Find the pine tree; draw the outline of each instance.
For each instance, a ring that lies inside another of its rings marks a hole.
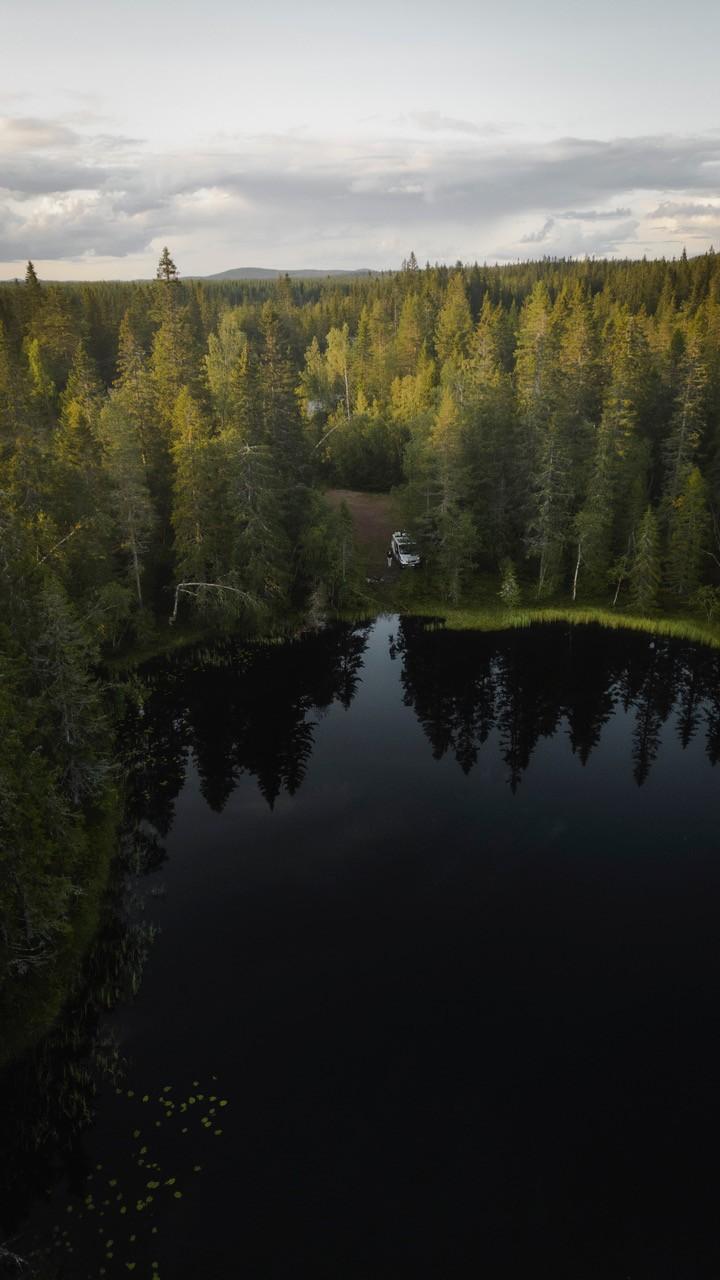
[[[230,419],[235,429],[246,443],[255,445],[261,442],[263,432],[261,399],[258,383],[258,361],[250,347],[246,344],[232,370],[229,389],[230,407]]]
[[[460,601],[465,584],[471,576],[475,567],[475,556],[477,544],[477,534],[470,512],[461,508],[455,499],[451,499],[440,508],[437,518],[437,533],[438,543],[436,558],[441,577],[441,591],[444,598],[455,604]]]
[[[147,481],[140,437],[132,415],[126,411],[124,394],[122,390],[115,392],[104,405],[100,420],[100,436],[103,447],[103,466],[109,481],[111,497],[110,502],[121,551],[129,557],[130,569],[139,607],[143,606],[143,598],[141,581],[155,518]]]
[[[656,609],[661,577],[660,558],[660,544],[657,520],[652,508],[648,507],[640,522],[636,537],[634,553],[630,569],[631,598],[634,605],[642,614],[649,614]]]
[[[515,376],[519,409],[528,427],[531,446],[536,442],[536,433],[548,422],[556,407],[558,372],[557,350],[558,334],[547,289],[543,282],[538,282],[524,304],[519,325],[515,369]]]
[[[456,272],[450,277],[444,302],[438,316],[435,334],[435,345],[438,358],[441,364],[451,361],[457,366],[468,352],[472,331],[472,317],[466,292],[464,278],[462,272]]]
[[[505,608],[513,611],[519,607],[521,600],[521,592],[514,564],[509,558],[502,563],[501,576],[501,586],[498,594]]]
[[[25,276],[24,299],[23,297],[25,323],[27,327],[31,327],[38,314],[43,302],[43,292],[32,261],[28,261]]]
[[[30,293],[39,292],[40,286],[33,262],[29,260],[26,267],[25,282],[26,287]]]
[[[406,295],[401,309],[395,342],[397,367],[400,375],[411,375],[415,373],[427,335],[425,312],[420,294],[412,291]]]
[[[566,417],[574,421],[577,425],[597,421],[600,409],[600,374],[598,341],[589,300],[578,284],[561,297],[558,305],[560,332],[558,346],[558,397],[560,412]]]
[[[296,378],[279,316],[271,303],[265,303],[261,313],[262,342],[258,373],[258,383],[262,442],[270,452],[277,472],[283,527],[291,545],[299,545],[308,516],[307,451],[295,388]]]
[[[469,498],[488,567],[497,563],[498,558],[515,549],[524,529],[530,492],[530,461],[527,449],[521,449],[512,381],[504,366],[505,326],[501,311],[486,296],[472,341],[470,353],[462,366],[461,375],[465,430],[465,452],[471,471]]]
[[[667,585],[672,593],[679,596],[686,596],[696,591],[700,582],[709,533],[709,517],[706,494],[706,485],[698,468],[694,467],[689,471],[682,490],[675,499],[670,509],[668,519],[668,543],[666,573]]]
[[[701,442],[706,418],[706,399],[708,380],[707,369],[701,357],[700,344],[697,337],[693,337],[687,347],[680,363],[680,384],[668,435],[663,450],[665,469],[665,479],[663,494],[666,521],[670,521],[673,508],[685,487]]]
[[[174,306],[165,309],[164,318],[154,336],[150,364],[150,375],[155,401],[155,412],[159,421],[169,428],[178,396],[185,386],[194,389],[196,382],[197,364],[195,347],[186,309]],[[162,284],[161,288],[172,289],[172,284]]]
[[[60,397],[60,428],[69,448],[80,456],[90,448],[93,434],[96,428],[102,399],[103,391],[95,365],[81,340],[78,344],[65,388]]]
[[[176,265],[171,257],[167,245],[162,250],[156,274],[156,279],[169,284],[179,280],[179,274]]]
[[[291,553],[282,518],[282,491],[279,487],[277,470],[272,456],[267,446],[250,444],[236,433],[227,432],[223,440],[227,494],[230,517],[226,526],[231,542],[233,574],[229,580],[241,586],[258,607],[278,606],[285,601],[290,577]]]
[[[371,374],[372,352],[371,331],[370,320],[367,306],[362,306],[358,322],[352,352],[352,375],[353,385],[368,398],[372,395]]]
[[[435,549],[434,558],[440,573],[441,593],[454,604],[459,600],[465,582],[473,571],[477,542],[477,534],[471,514],[464,506],[468,482],[468,468],[464,457],[461,417],[450,389],[445,387],[430,438],[434,468],[435,506],[433,513]]]
[[[159,429],[155,406],[155,395],[146,354],[133,328],[129,312],[125,311],[119,329],[117,365],[117,374],[114,384],[115,393],[121,398],[123,411],[131,417],[138,438],[143,463],[152,482],[156,480],[161,468],[161,461],[166,452],[166,445]]]
[[[26,382],[2,321],[0,319],[0,466],[11,458],[15,447],[18,433],[27,419],[28,407],[28,390]]]
[[[613,550],[614,501],[616,470],[616,458],[611,427],[604,418],[598,429],[593,463],[584,503],[575,518],[575,565],[573,574],[572,597],[575,601],[581,575],[589,592],[597,592],[606,586]]]
[[[560,427],[554,420],[545,430],[540,441],[538,460],[534,478],[534,501],[526,538],[527,553],[538,561],[537,596],[542,597],[556,590],[561,580],[564,554],[568,539],[571,496],[570,460]]]
[[[299,463],[302,451],[300,423],[295,388],[295,377],[286,340],[283,335],[279,316],[272,304],[268,302],[263,307],[261,316],[262,340],[259,375],[259,384],[264,442],[273,450],[279,466],[284,469],[291,469]]]
[[[351,409],[351,401],[350,368],[351,354],[348,324],[344,324],[341,328],[331,328],[328,333],[326,341],[326,352],[325,359],[326,363],[328,384],[335,396],[344,402],[346,418],[350,419]]]
[[[247,337],[242,327],[239,309],[234,309],[223,312],[217,331],[208,337],[208,352],[204,359],[205,372],[213,407],[220,429],[224,428],[235,411],[235,387],[238,362],[246,355]]]
[[[186,386],[177,397],[173,414],[172,454],[174,465],[172,520],[175,537],[175,554],[178,580],[191,580],[204,583],[215,583],[221,580],[227,568],[226,534],[218,525],[218,513],[222,508],[223,473],[221,451],[211,435],[209,424]]]
[[[27,338],[24,344],[25,355],[27,360],[28,384],[32,403],[39,418],[49,421],[53,415],[56,389],[47,367],[39,340],[35,338]]]

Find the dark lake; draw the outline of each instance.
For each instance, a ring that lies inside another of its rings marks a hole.
[[[24,1248],[48,1248],[39,1275],[217,1280],[308,1275],[343,1280],[412,1276],[699,1277],[720,1276],[720,653],[660,636],[557,625],[494,634],[449,633],[393,616],[362,626],[338,626],[294,643],[253,648],[229,642],[152,662],[138,672],[120,738],[132,820],[129,885],[110,906],[81,991],[60,1029],[3,1080],[4,1230]]]

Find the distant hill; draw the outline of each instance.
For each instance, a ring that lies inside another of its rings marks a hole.
[[[286,276],[295,279],[312,279],[332,277],[354,277],[369,276],[377,273],[369,269],[347,270],[328,270],[312,269],[284,270],[255,267],[235,268],[203,277],[208,280],[271,280]]]

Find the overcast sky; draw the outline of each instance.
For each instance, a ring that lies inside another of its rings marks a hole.
[[[550,254],[630,256],[697,253],[720,243],[720,97],[717,68],[720,30],[719,0],[607,0],[601,5],[579,0],[407,0],[252,0],[0,0],[0,279],[22,274],[30,256],[45,279],[152,276],[160,248],[167,242],[183,274],[205,274],[234,266],[395,268],[411,249],[423,261],[506,260]]]

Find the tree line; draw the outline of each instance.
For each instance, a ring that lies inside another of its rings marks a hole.
[[[502,574],[502,592],[509,603],[517,603],[523,580],[530,600],[561,596],[575,600],[629,604],[648,614],[662,602],[689,605],[711,615],[720,608],[720,275],[714,253],[690,262],[602,264],[546,263],[545,268],[497,269],[497,280],[473,306],[476,269],[451,271],[436,299],[431,292],[437,273],[407,269],[387,287],[385,306],[378,297],[362,309],[354,332],[348,323],[330,329],[323,344],[314,337],[305,358],[300,385],[328,476],[344,485],[377,488],[396,484],[441,594],[456,602],[471,582],[474,569]],[[527,292],[507,294],[507,278],[527,284]]]

